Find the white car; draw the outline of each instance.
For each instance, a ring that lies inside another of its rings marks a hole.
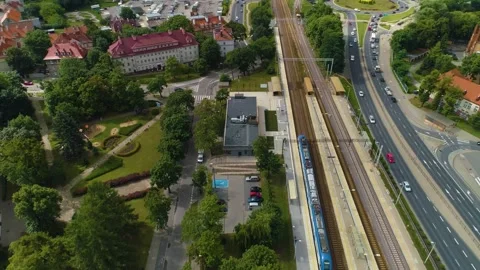
[[[376,122],[376,121],[373,115],[369,115],[369,121],[371,124],[375,124]]]
[[[354,55],[351,55],[350,60],[352,61],[356,60],[355,59]]]
[[[245,179],[246,182],[259,182],[260,180],[260,178],[258,176],[254,175],[250,176],[247,176]]]
[[[355,32],[352,31],[351,34],[353,36],[355,36]]]
[[[354,38],[354,42],[356,43],[357,42],[357,38]]]
[[[402,185],[404,189],[406,192],[411,192],[412,190],[410,185],[408,181],[403,181],[405,182],[401,183],[401,187]]]
[[[199,163],[203,163],[204,161],[204,152],[203,150],[199,150],[198,152],[197,161]]]
[[[359,12],[360,10],[357,8],[354,9],[355,12]]]
[[[356,31],[356,28],[353,28],[353,31]]]
[[[353,45],[353,43],[350,42],[349,45],[351,48]]]
[[[358,93],[360,97],[364,97],[364,92],[363,91],[359,91]]]

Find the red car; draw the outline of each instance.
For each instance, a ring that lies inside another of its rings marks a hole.
[[[372,29],[369,25],[368,30],[369,31],[373,30]]]
[[[29,86],[33,85],[33,82],[29,81],[25,81],[24,80],[23,85],[28,85]]]
[[[394,157],[392,153],[387,153],[386,157],[388,162],[391,163],[395,163]]]
[[[254,191],[250,191],[250,197],[257,197],[261,198],[262,196],[261,192]]]

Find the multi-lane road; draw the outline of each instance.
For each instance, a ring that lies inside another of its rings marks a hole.
[[[373,60],[369,40],[369,31],[367,33],[365,45],[363,49],[368,71],[364,73],[361,65],[362,57],[357,43],[353,42],[352,31],[356,24],[348,25],[348,44],[352,41],[352,47],[347,45],[347,59],[350,60],[350,55],[354,56],[355,60],[350,62],[350,71],[355,90],[363,113],[367,117],[373,115],[377,120],[375,124],[370,124],[370,128],[376,139],[383,148],[382,156],[391,151],[396,158],[396,163],[390,166],[392,172],[398,182],[408,181],[412,188],[412,192],[407,192],[406,196],[417,217],[428,234],[431,240],[435,242],[435,248],[442,258],[448,269],[480,269],[479,260],[442,216],[424,192],[397,149],[397,145],[390,136],[385,125],[380,119],[374,100],[377,95],[370,93],[366,85],[368,72],[373,71],[374,67],[377,63]],[[475,229],[480,227],[480,212],[477,199],[465,193],[461,181],[449,175],[441,164],[435,158],[416,132],[397,104],[392,102],[389,96],[385,93],[384,89],[387,85],[379,80],[381,76],[371,77],[374,86],[373,91],[377,91],[381,101],[406,140],[417,156],[416,165],[424,166],[436,181],[446,195],[475,233],[479,233]],[[355,21],[355,14],[347,12],[348,21]],[[358,96],[358,91],[364,91],[365,97]],[[380,48],[374,48],[378,52]]]

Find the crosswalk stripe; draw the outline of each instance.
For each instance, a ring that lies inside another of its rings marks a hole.
[[[212,96],[210,95],[194,95],[195,100],[195,104],[200,104],[203,99],[212,99]]]

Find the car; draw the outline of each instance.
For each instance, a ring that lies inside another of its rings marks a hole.
[[[478,141],[477,144],[478,145],[480,146],[480,141]]]
[[[363,91],[359,91],[358,93],[360,97],[364,97],[364,92]]]
[[[376,61],[377,59],[374,55],[372,58],[373,61]]]
[[[393,103],[397,103],[397,99],[396,98],[392,96],[391,99],[391,100]]]
[[[353,36],[355,36],[355,32],[352,31],[351,34]]]
[[[376,77],[375,71],[371,71],[371,75],[372,77]]]
[[[217,201],[217,205],[225,205],[226,203],[226,201],[222,199],[218,199]]]
[[[354,55],[351,55],[350,60],[352,61],[356,60],[355,59]]]
[[[369,121],[371,124],[375,124],[376,122],[376,121],[373,115],[369,115]]]
[[[245,179],[246,182],[259,182],[260,180],[259,176],[255,175],[250,175],[252,176],[247,176]]]
[[[371,43],[371,49],[374,49],[375,48],[375,44],[373,43]]]
[[[402,185],[404,189],[406,192],[411,192],[411,190],[412,190],[410,185],[408,181],[405,181],[401,183],[401,187]]]
[[[236,15],[236,21],[240,20],[239,19],[238,15],[237,17]]]
[[[248,200],[249,203],[254,202],[258,202],[256,203],[263,202],[263,198],[261,197],[253,196],[255,197],[250,197]]]
[[[199,163],[203,163],[204,161],[204,152],[203,150],[199,150],[198,153],[197,158],[197,162]]]
[[[357,8],[354,9],[355,12],[359,12],[360,10]]]
[[[380,82],[385,82],[384,78],[382,77],[380,77],[379,81],[380,79]]]
[[[33,82],[29,81],[23,81],[23,85],[28,85],[29,86],[33,85]]]
[[[177,87],[175,88],[174,89],[175,92],[182,91],[185,89]]]
[[[250,197],[262,197],[262,193],[261,192],[251,191],[250,192]]]
[[[350,42],[349,45],[351,48],[353,45],[353,43]]]
[[[379,14],[379,17],[383,17],[383,14]]]
[[[390,91],[391,90],[388,86],[383,89],[386,91]]]
[[[353,28],[353,31],[356,31],[356,28]]]
[[[369,31],[373,30],[372,29],[369,25],[368,30]]]
[[[252,186],[251,188],[250,186],[250,192],[254,191],[255,192],[262,192],[262,191],[261,187],[256,186]]]
[[[389,153],[386,154],[387,161],[390,163],[395,163],[395,160],[393,154],[389,152]]]
[[[349,25],[352,25],[351,21],[350,23],[349,21]]]
[[[357,42],[357,38],[354,38],[354,42],[356,43]]]

